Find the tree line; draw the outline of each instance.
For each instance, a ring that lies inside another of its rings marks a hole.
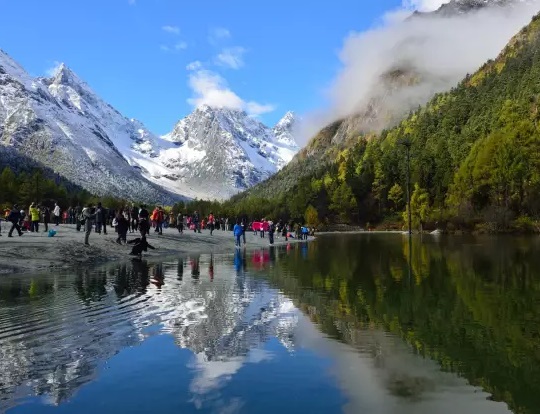
[[[286,190],[266,194],[264,184],[224,204],[239,210],[252,211],[259,215],[303,217],[313,216],[313,221],[367,225],[372,224],[402,226],[406,223],[406,148],[400,143],[410,142],[411,208],[414,228],[420,228],[424,226],[487,231],[538,230],[536,222],[540,217],[540,22],[536,16],[532,23],[515,38],[497,59],[486,63],[477,73],[468,76],[449,92],[438,94],[425,106],[417,109],[398,125],[377,135],[360,135],[353,139],[354,144],[335,152],[335,147],[327,154],[335,154],[330,162],[314,167],[306,156],[277,177],[287,183]],[[298,177],[292,187],[286,181],[304,165],[311,173]],[[280,188],[275,177],[271,183],[272,189]]]

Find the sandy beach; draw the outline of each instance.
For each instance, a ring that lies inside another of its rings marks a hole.
[[[84,246],[84,231],[77,232],[74,225],[49,226],[58,232],[54,237],[47,237],[47,232],[34,233],[26,232],[21,238],[15,233],[13,238],[7,238],[6,224],[2,223],[2,235],[0,239],[0,274],[24,273],[49,270],[67,269],[75,267],[96,265],[116,261],[125,261],[131,258],[128,254],[131,250],[131,245],[119,245],[115,242],[117,235],[112,227],[107,227],[108,235],[92,233],[90,237],[90,246]],[[150,250],[143,256],[151,260],[172,257],[190,253],[221,253],[235,250],[233,232],[214,231],[212,237],[207,229],[200,234],[191,231],[181,234],[175,229],[164,229],[163,235],[159,236],[152,231],[147,241],[157,250]],[[246,235],[247,248],[269,246],[268,238],[261,238],[248,231]],[[283,238],[275,238],[275,245],[286,244]],[[128,241],[135,238],[140,237],[138,233],[128,234]],[[299,242],[290,239],[290,243]]]

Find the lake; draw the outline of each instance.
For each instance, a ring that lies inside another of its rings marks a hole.
[[[409,238],[393,234],[322,235],[316,242],[252,250],[242,250],[221,255],[194,255],[160,263],[134,262],[62,273],[0,277],[0,412],[18,413],[296,413],[540,413],[540,238],[488,238],[428,236]]]

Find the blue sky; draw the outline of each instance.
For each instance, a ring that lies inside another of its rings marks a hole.
[[[351,31],[363,31],[377,24],[385,13],[401,6],[402,0],[373,0],[301,1],[281,0],[263,1],[108,0],[81,1],[77,0],[0,0],[1,19],[0,30],[0,46],[33,75],[44,75],[59,62],[64,62],[106,100],[127,116],[137,118],[158,134],[169,132],[177,121],[189,113],[198,103],[220,104],[242,108],[259,116],[267,124],[272,125],[288,110],[305,113],[325,105],[325,90],[340,69],[339,52],[344,40]]]

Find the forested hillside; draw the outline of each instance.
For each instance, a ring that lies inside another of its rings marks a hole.
[[[540,215],[540,76],[540,19],[537,15],[530,24],[515,36],[496,60],[488,62],[477,72],[468,76],[451,91],[436,96],[424,107],[414,112],[397,126],[376,136],[359,136],[351,148],[335,152],[315,164],[312,158],[301,159],[267,182],[231,200],[228,206],[238,212],[245,211],[260,215],[302,217],[307,218],[306,210],[310,205],[317,210],[317,217],[309,207],[311,220],[365,224],[401,218],[406,202],[406,161],[404,141],[411,144],[412,213],[415,225],[428,222],[450,223],[454,226],[471,226],[486,222],[491,230],[503,230],[516,218],[524,225]]]

